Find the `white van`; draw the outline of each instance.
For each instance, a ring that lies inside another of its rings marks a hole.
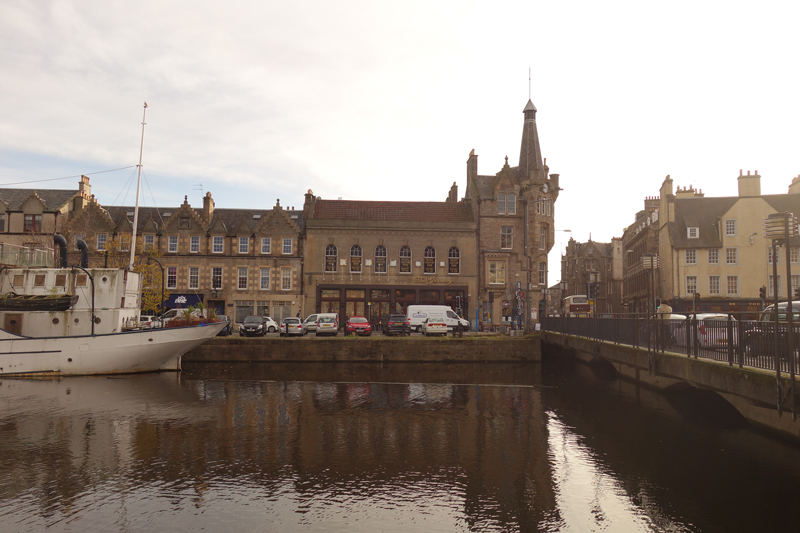
[[[464,330],[469,332],[469,322],[456,314],[449,306],[441,305],[408,305],[406,315],[411,331],[421,332],[421,324],[430,316],[442,319],[447,323],[448,331],[453,331],[460,323]]]

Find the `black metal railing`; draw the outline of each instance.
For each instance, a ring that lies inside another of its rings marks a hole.
[[[692,315],[680,320],[632,315],[624,315],[605,318],[543,317],[542,330],[572,335],[655,351],[683,354],[689,357],[711,359],[742,367],[746,366],[763,369],[774,370],[796,375],[800,353],[800,325],[794,324],[794,357],[789,357],[788,324],[750,320],[738,320],[732,316],[713,318],[697,318]]]

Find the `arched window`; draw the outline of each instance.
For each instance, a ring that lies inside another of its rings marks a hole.
[[[350,272],[362,272],[362,248],[358,245],[352,245],[350,252]]]
[[[460,274],[460,250],[456,247],[451,247],[448,254],[448,274]]]
[[[435,248],[429,246],[424,249],[424,273],[435,274],[436,270],[436,260],[435,262],[436,255]]]
[[[505,214],[506,212],[506,195],[503,193],[499,193],[497,196],[497,209],[498,207],[497,213],[500,214]]]
[[[337,254],[338,254],[336,246],[331,244],[326,247],[325,254],[325,272],[337,272]]]
[[[411,250],[408,246],[404,246],[400,248],[399,255],[399,272],[404,273],[411,273],[411,259],[412,255]]]
[[[511,215],[515,215],[516,213],[516,195],[512,193],[508,194],[507,201],[507,214]]]
[[[387,250],[382,244],[376,247],[374,254],[375,255],[374,262],[374,273],[387,273]]]

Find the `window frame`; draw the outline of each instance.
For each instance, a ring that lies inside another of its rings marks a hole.
[[[178,249],[179,241],[178,235],[168,235],[168,244],[167,253],[178,253]]]
[[[283,237],[282,240],[282,255],[290,255],[292,254],[293,246],[293,238],[291,237]],[[287,242],[288,244],[288,252],[287,249]]]
[[[177,266],[168,266],[166,270],[166,289],[177,289]]]
[[[490,285],[506,285],[505,276],[505,260],[492,260],[488,261],[487,270],[487,283]]]
[[[738,247],[725,247],[725,257],[726,261],[725,264],[733,266],[738,265]],[[730,260],[732,254],[733,261]]]
[[[501,226],[500,243],[500,249],[513,249],[513,226]]]
[[[506,193],[497,193],[497,214],[500,215],[506,214]]]
[[[685,265],[690,266],[697,266],[697,250],[693,248],[688,248],[684,250],[685,254],[684,255],[684,259]]]
[[[261,237],[261,254],[268,255],[266,254],[271,254],[271,237]]]
[[[738,225],[736,219],[724,219],[724,237],[733,237],[737,236],[738,232]]]
[[[388,273],[388,253],[386,247],[382,245],[377,245],[374,251],[374,262],[373,269],[376,274],[384,273]]]
[[[248,267],[237,267],[237,290],[247,290],[248,286],[248,277],[249,271]]]
[[[249,247],[250,237],[246,236],[238,236],[238,254],[249,254]]]
[[[223,267],[213,266],[211,269],[211,288],[217,290],[222,289],[223,281],[223,274],[224,272]],[[219,271],[217,274],[217,270]]]
[[[107,241],[107,234],[105,233],[98,233],[96,236],[96,251],[104,251]]]
[[[224,236],[212,236],[212,254],[224,254],[224,240],[225,240]]]
[[[336,273],[338,270],[338,249],[335,244],[330,244],[325,247],[325,252],[324,273]],[[329,269],[330,265],[333,265],[333,270]]]
[[[271,282],[271,267],[260,267],[259,278],[260,290],[270,290]]]
[[[199,253],[200,251],[200,236],[199,236],[194,235],[190,236],[190,253]]]
[[[199,279],[200,273],[199,275],[200,267],[190,266],[188,269],[188,278],[187,285],[188,289],[199,289]]]
[[[292,286],[292,267],[281,267],[281,290],[286,291],[291,290]]]

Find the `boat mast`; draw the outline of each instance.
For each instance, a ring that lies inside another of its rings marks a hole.
[[[145,100],[144,105],[142,128],[139,162],[138,166],[137,184],[136,197],[130,249],[130,257],[129,270],[133,270],[135,255],[137,233],[138,221],[140,185],[141,181],[142,159],[146,111],[147,107],[147,103]]]

